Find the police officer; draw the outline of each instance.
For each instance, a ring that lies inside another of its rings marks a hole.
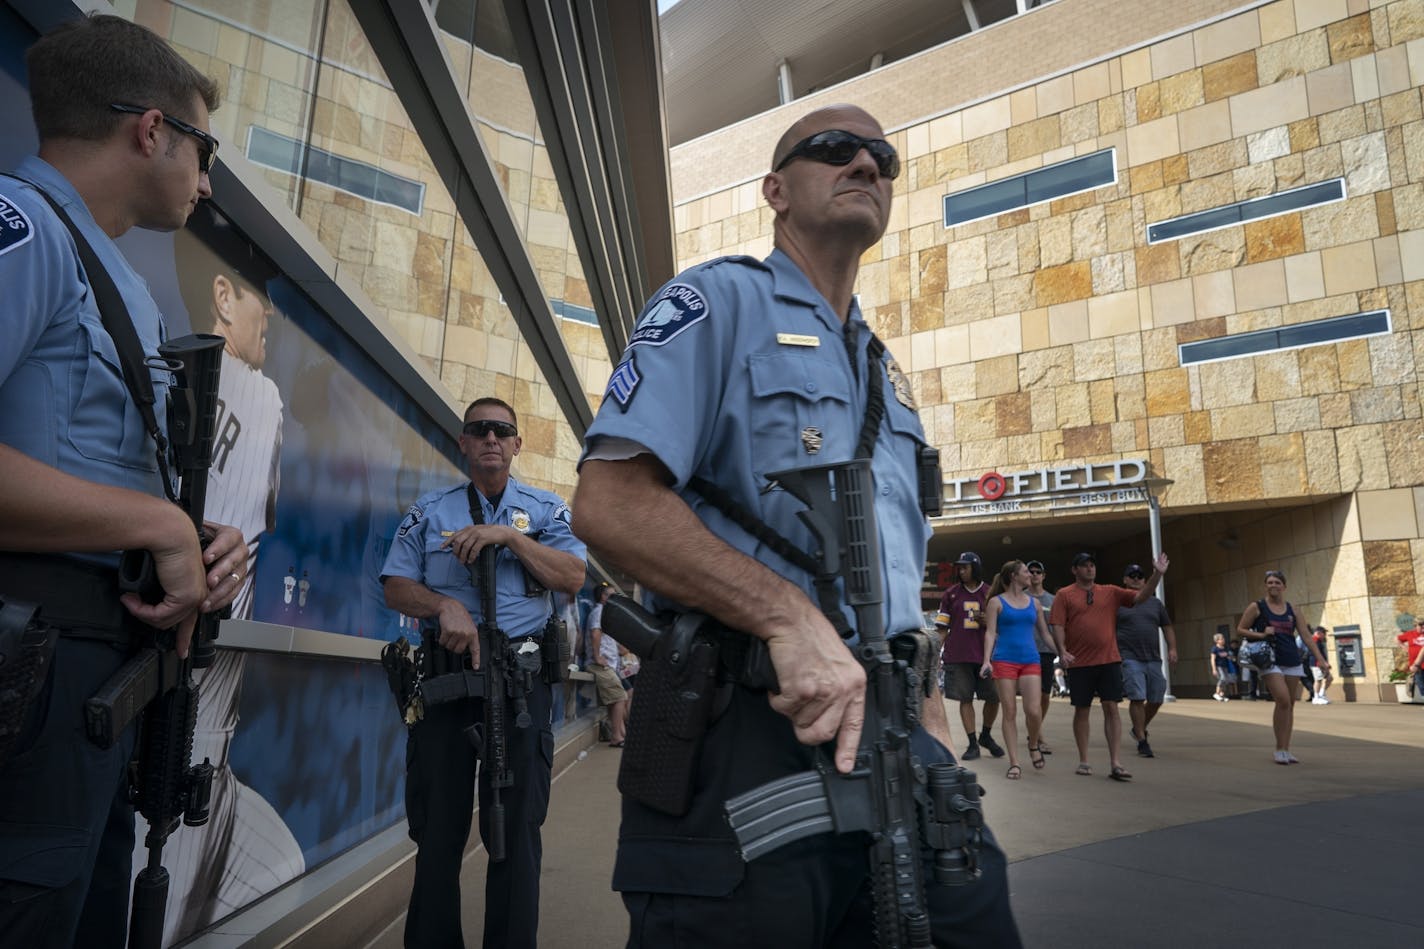
[[[886,631],[919,630],[919,599],[929,528],[918,503],[917,460],[925,439],[905,374],[877,348],[852,294],[860,257],[885,232],[899,159],[874,118],[854,106],[831,106],[801,118],[779,140],[761,192],[774,213],[774,252],[763,261],[742,257],[717,259],[684,272],[651,299],[613,376],[587,440],[575,505],[579,536],[614,559],[671,605],[704,612],[765,642],[782,690],[775,695],[736,686],[704,738],[691,808],[684,817],[667,816],[625,796],[614,882],[632,916],[629,946],[866,946],[874,941],[865,836],[827,834],[809,837],[747,863],[740,859],[721,807],[728,797],[813,766],[815,745],[834,741],[834,766],[846,773],[853,763],[864,719],[864,671],[811,598],[812,578],[752,537],[688,481],[703,478],[804,551],[815,548],[796,514],[802,507],[783,491],[765,491],[768,471],[853,458],[873,381],[883,387],[885,409],[871,455],[884,574]],[[964,887],[927,886],[936,945],[1018,946],[1018,935],[1009,907],[1003,853],[988,838],[981,855],[982,879]],[[921,761],[952,761],[943,702],[937,691],[926,703],[912,743]]]
[[[134,746],[133,727],[107,750],[86,740],[82,706],[127,659],[134,620],[159,628],[178,627],[178,651],[186,654],[197,614],[231,603],[245,575],[246,548],[238,531],[222,527],[204,551],[185,512],[165,499],[154,449],[120,371],[115,344],[101,321],[91,274],[81,265],[75,240],[42,194],[60,204],[89,243],[123,299],[144,353],[152,355],[165,335],[163,318],[140,277],[112,241],[133,226],[166,232],[181,228],[198,201],[211,195],[208,172],[217,143],[207,130],[209,111],[218,105],[217,87],[152,32],[116,17],[98,16],[64,25],[32,46],[27,62],[40,151],[0,181],[0,339],[0,598],[36,602],[59,634],[44,691],[22,716],[23,730],[0,774],[0,926],[7,944],[32,946],[123,946],[135,820],[126,795],[125,767]],[[117,550],[150,550],[166,596],[151,606],[117,590]],[[168,373],[150,370],[160,416]]]
[[[543,635],[553,613],[551,589],[576,594],[585,577],[584,545],[571,533],[569,507],[555,494],[522,484],[510,475],[511,463],[522,447],[514,408],[496,398],[480,398],[468,407],[459,444],[472,481],[420,497],[401,521],[381,574],[388,607],[420,620],[430,649],[438,631],[438,644],[459,654],[468,650],[476,668],[490,659],[482,651],[493,648],[519,648]],[[464,730],[483,720],[481,701],[466,699],[426,707],[423,719],[408,730],[406,808],[411,838],[417,843],[416,871],[405,931],[405,944],[413,949],[462,948],[459,872],[471,821],[477,755]],[[542,843],[540,833],[549,800],[553,748],[551,687],[538,676],[526,698],[532,725],[515,728],[515,705],[507,699],[509,764],[514,784],[503,792],[507,859],[488,865],[483,946],[536,947]],[[475,563],[482,548],[497,544],[495,619],[510,641],[506,644],[481,642],[476,626],[483,618],[479,594],[466,565]],[[479,767],[480,839],[490,845],[490,768]],[[480,504],[479,519],[472,517],[471,500]]]

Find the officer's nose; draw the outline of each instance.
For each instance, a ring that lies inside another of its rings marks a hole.
[[[873,182],[880,178],[879,167],[874,158],[870,153],[867,147],[862,146],[856,153],[851,162],[852,175],[866,176]]]

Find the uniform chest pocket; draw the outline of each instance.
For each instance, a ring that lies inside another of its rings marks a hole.
[[[71,379],[72,403],[68,437],[75,449],[84,457],[129,468],[150,471],[156,470],[154,448],[149,443],[140,414],[125,384],[117,350],[112,339],[102,326],[80,319]],[[156,414],[165,411],[160,403],[155,406]]]
[[[426,541],[424,572],[426,585],[438,591],[473,586],[470,573],[466,567],[445,544],[448,538],[440,536],[439,532],[432,531],[433,536]]]
[[[845,365],[800,353],[768,353],[749,356],[749,371],[751,386],[750,435],[753,440],[752,453],[759,473],[806,465],[834,458],[844,458],[853,453],[860,423],[853,410],[850,379]],[[817,457],[829,449],[829,458]]]

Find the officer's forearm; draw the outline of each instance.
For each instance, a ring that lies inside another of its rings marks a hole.
[[[0,483],[6,486],[0,494],[0,550],[32,552],[106,552],[131,549],[157,552],[175,550],[190,543],[197,550],[196,533],[183,510],[161,497],[88,481],[62,472],[5,445],[0,445]]]
[[[925,698],[921,718],[924,727],[928,733],[948,749],[952,748],[953,739],[950,734],[948,719],[943,696],[936,681],[931,684],[931,694]]]
[[[582,587],[585,577],[585,562],[577,556],[545,545],[521,533],[513,532],[515,536],[510,542],[509,547],[525,568],[545,588],[574,595]]]
[[[710,614],[729,627],[766,638],[775,629],[797,624],[796,615],[815,608],[798,587],[714,536],[665,481],[665,468],[646,453],[625,461],[585,461],[573,504],[575,534],[638,578],[643,585],[686,606]]]
[[[391,576],[384,579],[383,586],[386,604],[389,608],[410,617],[421,619],[437,618],[450,602],[455,602],[448,597],[435,592],[420,582],[407,578]]]

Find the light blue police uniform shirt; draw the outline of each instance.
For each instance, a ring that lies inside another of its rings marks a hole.
[[[457,599],[479,624],[483,616],[479,594],[467,568],[444,544],[454,532],[472,525],[466,483],[426,494],[414,503],[399,524],[380,577],[401,577],[419,582],[436,592]],[[496,510],[483,495],[479,495],[485,523],[511,526],[525,535],[538,534],[538,543],[586,559],[586,546],[572,534],[569,507],[557,494],[522,484],[510,477]],[[501,547],[496,560],[496,622],[510,638],[540,633],[554,609],[550,592],[526,597],[524,566],[507,547]]]
[[[0,442],[48,465],[85,480],[161,495],[162,487],[155,459],[155,449],[123,380],[117,350],[103,324],[71,234],[32,185],[0,175],[0,340]],[[13,173],[44,188],[65,209],[106,268],[124,300],[145,353],[153,356],[166,336],[163,318],[146,284],[96,222],[72,185],[48,163],[30,156]],[[170,373],[150,369],[159,424],[166,427],[165,395]]]
[[[716,536],[796,583],[816,602],[810,575],[783,560],[685,486],[697,475],[727,490],[734,499],[805,552],[815,551],[812,536],[796,515],[804,506],[782,489],[764,493],[768,472],[853,459],[868,399],[866,348],[871,334],[855,302],[848,317],[856,368],[852,369],[841,320],[793,262],[778,249],[762,262],[749,257],[724,257],[686,270],[656,294],[644,309],[622,359],[612,375],[599,412],[586,437],[585,460],[603,438],[631,439],[656,456],[672,474],[675,489]],[[872,463],[884,579],[886,633],[922,628],[920,594],[930,528],[919,506],[917,460],[925,436],[905,377],[889,353],[882,357],[885,415],[877,437]]]

